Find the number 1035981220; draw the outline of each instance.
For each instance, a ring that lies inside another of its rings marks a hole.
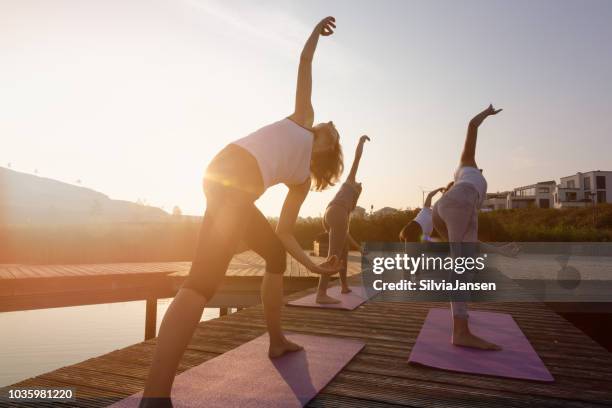
[[[4,389],[0,396],[0,400],[17,402],[20,401],[24,402],[29,401],[74,401],[76,394],[74,388],[15,388],[9,387]]]

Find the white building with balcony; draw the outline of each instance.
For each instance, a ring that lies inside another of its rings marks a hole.
[[[515,188],[514,190],[507,195],[506,209],[534,207],[543,208],[549,208],[553,207],[556,185],[556,181],[544,181],[534,184]]]
[[[593,203],[612,203],[612,171],[602,171],[598,170],[583,173],[579,172],[571,176],[562,177],[559,184],[556,189],[554,197],[554,204],[555,208],[583,207]]]
[[[512,193],[506,190],[505,192],[487,193],[486,198],[483,202],[481,209],[485,211],[490,211],[503,209],[507,209],[507,196]]]

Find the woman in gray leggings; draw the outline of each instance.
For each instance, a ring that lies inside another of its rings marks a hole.
[[[499,113],[502,109],[494,109],[492,105],[477,115],[470,121],[459,167],[455,173],[453,185],[433,207],[433,220],[434,226],[438,233],[450,243],[452,257],[473,256],[478,242],[478,210],[486,197],[487,183],[475,161],[475,156],[478,128],[486,118]],[[500,350],[499,346],[477,336],[470,331],[468,323],[468,309],[465,301],[451,301],[451,307],[453,318],[453,326],[452,343],[456,345],[489,350]],[[456,279],[470,280],[472,276],[463,276],[455,275]]]
[[[370,140],[369,137],[364,135],[359,140],[352,166],[346,181],[342,185],[336,195],[328,205],[325,212],[323,220],[323,225],[329,236],[329,248],[328,257],[336,257],[341,263],[340,277],[342,288],[340,293],[349,293],[350,289],[347,282],[347,263],[349,247],[351,245],[360,249],[360,244],[357,243],[349,233],[349,228],[350,214],[355,208],[357,202],[362,190],[362,185],[355,180],[357,171],[362,154],[365,142]],[[338,303],[341,301],[327,295],[327,290],[330,277],[321,275],[317,291],[316,302],[322,304],[329,304]]]

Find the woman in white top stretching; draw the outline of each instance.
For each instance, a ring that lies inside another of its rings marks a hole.
[[[459,167],[455,172],[453,185],[435,204],[433,208],[433,221],[436,231],[450,243],[451,251],[453,257],[473,255],[474,248],[478,245],[478,210],[486,197],[487,183],[476,163],[475,156],[478,128],[487,117],[498,114],[502,109],[494,109],[492,105],[477,115],[470,121]],[[467,305],[465,301],[452,301],[451,306],[453,318],[453,326],[452,343],[456,345],[488,350],[500,350],[499,346],[475,335],[469,330]],[[487,246],[487,248],[499,253],[510,256],[516,255],[516,248],[514,244],[506,248]],[[458,275],[454,277],[468,279],[471,277]]]
[[[265,259],[266,269],[261,290],[264,313],[270,340],[268,356],[274,358],[302,348],[285,338],[281,328],[282,286],[287,252],[307,268],[317,274],[333,274],[340,270],[339,262],[333,258],[319,265],[314,264],[304,252],[293,235],[293,229],[301,206],[311,188],[320,191],[334,184],[343,170],[343,161],[338,132],[331,121],[313,126],[314,112],[311,102],[312,78],[312,61],[319,37],[332,35],[336,25],[334,17],[327,17],[317,25],[304,46],[299,65],[295,109],[293,114],[228,145],[209,164],[204,179],[204,191],[207,198],[207,207],[201,226],[197,251],[188,277],[171,304],[162,322],[150,371],[145,387],[141,406],[171,406],[170,395],[173,380],[180,360],[202,315],[204,307],[211,298],[222,279],[234,254],[245,244]],[[269,187],[282,182],[289,187],[275,232],[266,219],[253,203]]]
[[[431,205],[433,197],[440,192],[444,193],[446,189],[445,187],[441,187],[429,192],[424,203],[423,207],[416,216],[415,218],[407,223],[400,232],[399,237],[402,242],[425,242],[430,241],[433,230],[432,210]]]

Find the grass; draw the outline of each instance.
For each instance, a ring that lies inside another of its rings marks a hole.
[[[200,221],[191,219],[176,220],[160,223],[129,223],[74,225],[21,225],[0,227],[0,263],[80,263],[125,262],[182,261],[192,259],[197,241]],[[494,211],[479,214],[479,234],[482,241],[553,242],[612,242],[612,204],[602,204],[596,207],[596,218],[593,224],[593,208],[555,210],[532,208]],[[359,241],[396,241],[400,229],[416,215],[416,211],[400,211],[391,215],[351,219],[351,233]],[[317,218],[300,219],[295,228],[296,238],[303,248],[310,249],[314,240],[323,232],[321,219]]]

